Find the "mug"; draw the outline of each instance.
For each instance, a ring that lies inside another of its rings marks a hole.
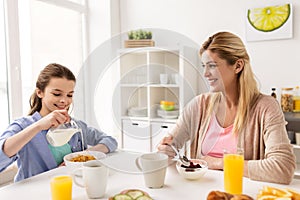
[[[146,186],[150,188],[159,188],[163,187],[165,179],[166,170],[168,165],[168,157],[166,154],[160,153],[148,153],[140,156],[136,158],[135,162],[138,169],[143,172],[144,179],[145,183]]]
[[[72,173],[74,181],[75,184],[86,189],[87,196],[92,199],[96,198],[100,198],[103,197],[106,191],[107,182],[108,176],[108,169],[98,161],[97,160],[94,160],[83,163],[83,167],[75,170]],[[77,180],[81,177],[76,176],[77,173],[78,175],[78,171],[82,171],[82,178],[84,183],[81,183]]]
[[[168,74],[160,74],[160,83],[163,84],[168,84]]]
[[[52,178],[51,179],[50,184],[52,200],[72,200],[72,178],[71,176],[63,175],[61,176],[56,176]]]
[[[225,192],[227,192],[231,194],[242,194],[243,186],[243,179],[244,159],[244,153],[243,149],[239,148],[234,152],[224,151],[223,159],[224,165],[224,188]]]

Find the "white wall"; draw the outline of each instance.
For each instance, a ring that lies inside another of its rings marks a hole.
[[[296,0],[285,1],[283,0],[267,0],[263,1],[259,0],[121,0],[120,5],[121,33],[134,29],[145,28],[155,28],[172,30],[182,34],[190,38],[200,44],[209,36],[216,32],[223,30],[230,31],[238,35],[244,40],[251,58],[253,69],[260,83],[260,88],[263,93],[271,94],[271,87],[279,88],[277,92],[279,95],[281,87],[293,86],[300,85],[300,58],[299,54],[300,50],[300,22],[300,1]],[[280,5],[287,3],[292,3],[294,15],[293,35],[293,39],[252,42],[246,42],[245,28],[246,24],[246,12],[248,8],[258,7],[262,7],[270,5]]]

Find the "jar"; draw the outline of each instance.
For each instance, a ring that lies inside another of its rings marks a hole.
[[[296,86],[294,91],[293,100],[293,111],[296,112],[300,112],[300,87],[298,86]]]
[[[292,112],[293,110],[293,88],[282,88],[281,95],[281,105],[283,112]]]

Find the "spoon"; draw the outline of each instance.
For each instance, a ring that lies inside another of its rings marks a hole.
[[[176,155],[174,158],[177,157],[178,157],[178,158],[181,162],[183,165],[188,166],[190,165],[190,161],[185,155],[181,156],[179,152],[173,145],[169,144],[166,145],[168,145],[175,151]]]

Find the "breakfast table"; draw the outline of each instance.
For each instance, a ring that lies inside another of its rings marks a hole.
[[[182,199],[205,200],[209,192],[216,190],[223,191],[223,171],[212,170],[208,170],[204,176],[197,180],[187,180],[180,176],[177,171],[174,163],[168,166],[165,180],[165,184],[162,188],[156,189],[150,189],[145,186],[142,173],[138,172],[135,167],[134,160],[141,154],[122,151],[120,151],[109,155],[104,159],[103,164],[110,168],[110,172],[107,185],[105,196],[99,199],[107,200],[110,197],[115,195],[126,189],[140,189],[148,193],[155,200],[166,200],[170,199],[178,200]],[[72,171],[69,167],[63,166],[15,183],[0,188],[0,199],[18,200],[25,199],[35,200],[46,199],[51,199],[50,184],[50,179],[55,176],[62,175],[71,175]],[[265,186],[270,186],[280,188],[289,188],[300,192],[300,179],[293,179],[290,185],[284,185],[250,180],[249,178],[243,178],[243,193],[255,198],[259,191],[261,189]],[[72,200],[83,200],[88,199],[84,189],[73,184],[72,193]]]

